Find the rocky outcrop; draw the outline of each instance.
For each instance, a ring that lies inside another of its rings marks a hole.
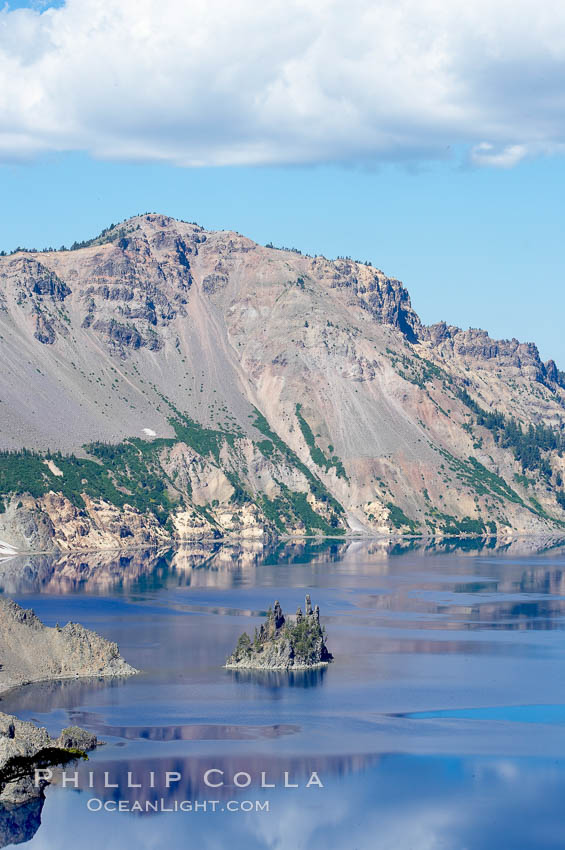
[[[26,318],[27,322],[33,329],[34,338],[44,345],[53,345],[58,335],[67,336],[68,330],[65,320],[67,316],[62,302],[72,293],[70,287],[51,269],[34,257],[17,255],[7,260],[0,272],[0,288],[9,293],[13,304]],[[7,302],[4,294],[2,299],[7,310]]]
[[[454,326],[448,326],[444,321],[435,325],[422,328],[419,332],[419,340],[430,341],[436,346],[443,359],[456,358],[464,363],[486,365],[494,369],[508,369],[535,381],[539,381],[546,377],[555,383],[557,371],[550,366],[553,361],[549,361],[547,370],[542,362],[536,345],[532,343],[522,343],[514,338],[510,340],[493,340],[486,331],[478,329],[463,330]]]
[[[92,676],[102,677],[128,676],[138,672],[121,658],[117,645],[78,624],[70,623],[63,627],[50,628],[44,625],[31,610],[24,609],[11,600],[1,597],[0,602],[0,644],[2,664],[0,670],[0,692],[30,682]],[[57,739],[51,739],[46,729],[29,722],[20,721],[17,717],[0,713],[0,843],[3,829],[10,836],[34,832],[41,810],[32,806],[29,812],[15,813],[16,808],[26,806],[42,798],[47,779],[35,780],[34,770],[65,764],[97,746],[97,736],[75,725],[64,728]]]
[[[116,644],[105,639],[95,632],[75,623],[68,623],[64,626],[46,627],[31,610],[23,609],[14,601],[1,597],[0,602],[0,641],[2,664],[0,671],[0,691],[32,682],[69,678],[95,676],[112,677],[133,675],[137,671],[123,660]]]
[[[279,602],[275,601],[273,608],[268,611],[266,622],[256,631],[253,641],[245,631],[240,637],[236,648],[226,661],[226,668],[273,670],[302,670],[325,666],[333,660],[333,655],[327,650],[325,630],[321,625],[319,607],[312,608],[310,596],[306,595],[305,612],[298,608],[294,621],[288,621],[285,617]]]
[[[123,323],[112,319],[110,320],[97,320],[92,325],[92,329],[105,339],[106,343],[113,349],[118,351],[123,355],[128,348],[137,349],[145,347],[153,351],[157,351],[161,349],[163,344],[159,337],[148,329],[143,337],[136,326],[130,323]],[[83,322],[83,327],[90,327],[90,322],[88,325]]]
[[[74,725],[64,728],[55,742],[57,747],[64,749],[72,749],[86,752],[93,749],[98,745],[97,736],[80,727]]]
[[[95,748],[98,743],[96,736],[79,727],[69,727],[63,730],[57,739],[51,738],[46,729],[31,722],[22,721],[11,715],[0,713],[0,809],[13,808],[28,804],[31,800],[43,797],[44,790],[48,783],[46,778],[35,779],[35,769],[44,770],[53,766],[65,764],[81,756],[87,751]]]
[[[78,507],[60,494],[50,492],[40,498],[34,498],[24,495],[20,498],[9,500],[0,516],[0,531],[13,542],[13,547],[22,551],[30,550],[34,551],[75,550],[83,551],[99,549],[112,549],[135,545],[160,545],[171,541],[171,536],[159,523],[152,513],[144,514],[129,505],[120,508],[102,500],[94,500],[84,496],[84,507]]]
[[[71,289],[57,274],[44,264],[38,261],[35,257],[18,254],[7,260],[0,274],[6,285],[10,282],[13,293],[20,302],[38,295],[40,299],[48,298],[56,302],[63,302],[71,293]]]
[[[389,278],[380,271],[367,264],[356,262],[349,259],[338,259],[330,262],[324,258],[314,258],[312,265],[314,271],[321,275],[323,279],[328,281],[330,287],[345,290],[353,299],[353,303],[369,313],[375,320],[391,326],[399,330],[408,341],[415,342],[421,331],[421,322],[411,305],[410,297],[406,289],[398,280]]]

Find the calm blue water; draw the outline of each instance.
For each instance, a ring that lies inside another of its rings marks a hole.
[[[0,563],[0,588],[52,625],[74,619],[118,642],[124,658],[144,672],[127,680],[82,680],[28,686],[5,696],[0,709],[40,722],[55,733],[71,722],[87,727],[108,742],[79,767],[78,789],[61,787],[61,777],[48,788],[44,805],[0,820],[0,837],[36,848],[159,848],[300,850],[317,846],[337,850],[535,850],[565,847],[565,553],[558,549],[532,554],[522,542],[501,551],[388,550],[382,546],[356,543],[315,546],[288,545],[263,554],[229,547],[197,548],[176,553],[10,560]],[[302,675],[238,673],[221,667],[243,629],[251,633],[275,598],[286,612],[294,612],[307,591],[320,606],[336,661],[325,670]],[[145,807],[148,801],[167,809],[191,800],[193,811],[90,811],[88,807],[117,805]],[[211,779],[225,781],[222,787],[207,788],[203,776],[212,768]],[[240,811],[258,802],[270,811]],[[305,786],[313,772],[322,785]]]

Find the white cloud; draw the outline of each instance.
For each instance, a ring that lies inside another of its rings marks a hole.
[[[185,166],[343,161],[417,160],[446,157],[457,146],[468,146],[472,163],[507,168],[528,156],[565,150],[565,8],[560,0],[313,0],[70,0],[59,9],[0,11],[0,158],[32,157],[44,151],[84,150],[102,158],[162,160]]]
[[[534,152],[525,145],[521,144],[508,145],[497,150],[494,145],[486,142],[482,142],[474,147],[471,152],[471,158],[472,162],[478,165],[487,165],[505,168],[511,168],[527,156],[529,152]]]

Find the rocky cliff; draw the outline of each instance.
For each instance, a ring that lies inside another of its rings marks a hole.
[[[206,232],[200,226],[145,214],[108,229],[100,237],[66,251],[18,252],[0,259],[0,539],[21,550],[86,550],[215,537],[262,538],[264,534],[432,534],[543,533],[564,528],[565,381],[553,361],[543,363],[534,344],[492,340],[485,331],[421,323],[402,284],[374,267],[347,259],[333,260],[258,245],[233,232]]]
[[[51,738],[46,729],[31,722],[21,721],[17,717],[0,712],[0,820],[5,820],[5,811],[28,803],[35,798],[42,798],[45,787],[49,784],[46,778],[35,779],[35,769],[42,770],[41,777],[47,777],[46,769],[56,765],[61,765],[80,757],[87,751],[97,747],[97,737],[78,727],[66,727],[57,739]]]

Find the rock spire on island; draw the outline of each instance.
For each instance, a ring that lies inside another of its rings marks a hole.
[[[320,612],[318,604],[313,609],[310,596],[306,594],[305,605],[305,613],[299,606],[294,621],[287,621],[278,600],[268,612],[266,622],[256,629],[253,640],[245,631],[240,637],[234,651],[226,661],[226,668],[233,668],[275,670],[302,670],[325,666],[333,660],[333,655],[327,650],[325,629],[320,623]]]

